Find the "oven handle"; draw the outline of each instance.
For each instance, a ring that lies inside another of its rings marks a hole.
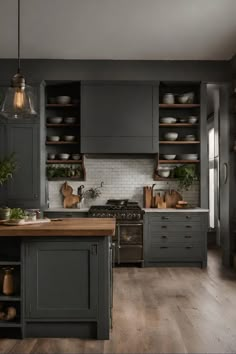
[[[129,226],[127,227],[132,226],[130,227],[135,226],[143,226],[143,223],[139,223],[127,224],[119,223],[119,226],[127,226],[125,227]]]

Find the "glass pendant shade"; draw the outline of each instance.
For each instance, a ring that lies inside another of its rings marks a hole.
[[[25,87],[9,87],[7,90],[1,109],[1,113],[6,117],[10,119],[23,118],[31,118],[32,115],[36,115],[36,113],[34,105],[34,96],[33,91],[31,87],[26,85]]]

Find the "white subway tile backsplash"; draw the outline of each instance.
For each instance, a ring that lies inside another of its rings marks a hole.
[[[102,181],[105,183],[101,190],[101,194],[97,199],[93,200],[89,199],[85,200],[85,207],[88,207],[93,204],[105,204],[108,199],[112,199],[127,198],[139,202],[142,207],[143,203],[143,187],[147,185],[151,186],[154,182],[156,184],[155,189],[177,189],[177,182],[172,182],[154,181],[152,177],[154,169],[154,160],[145,158],[141,159],[131,159],[121,158],[117,159],[97,158],[85,158],[85,164],[87,179],[85,182],[77,182],[69,181],[69,184],[73,187],[75,195],[77,193],[77,189],[82,183],[85,187],[85,190],[100,186]],[[60,191],[61,186],[63,182],[50,181],[49,183],[49,208],[62,207],[62,197]],[[183,198],[191,204],[195,206],[199,205],[199,184],[195,183],[189,190],[181,192]]]

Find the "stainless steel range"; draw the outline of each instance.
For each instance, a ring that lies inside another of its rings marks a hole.
[[[110,218],[108,217],[116,218],[117,223],[116,226],[116,234],[113,240],[113,254],[115,255],[114,260],[116,264],[129,263],[141,263],[142,267],[143,265],[143,211],[140,207],[137,202],[131,202],[125,198],[121,200],[108,200],[106,205],[98,206],[92,206],[89,210],[89,217],[98,217]]]

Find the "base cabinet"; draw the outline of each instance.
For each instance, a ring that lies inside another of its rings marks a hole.
[[[110,326],[109,323],[111,315],[110,298],[110,268],[109,241],[107,237],[94,239],[87,237],[80,237],[78,241],[72,238],[66,239],[48,240],[31,240],[25,243],[25,322],[26,320],[25,333],[26,337],[33,336],[39,337],[50,336],[57,333],[57,336],[72,336],[89,338],[108,339]]]
[[[156,265],[163,266],[180,265],[178,266],[193,265],[206,267],[207,263],[207,213],[200,212],[186,213],[153,212],[145,214],[144,229],[144,253],[145,265],[150,266],[154,266]]]

